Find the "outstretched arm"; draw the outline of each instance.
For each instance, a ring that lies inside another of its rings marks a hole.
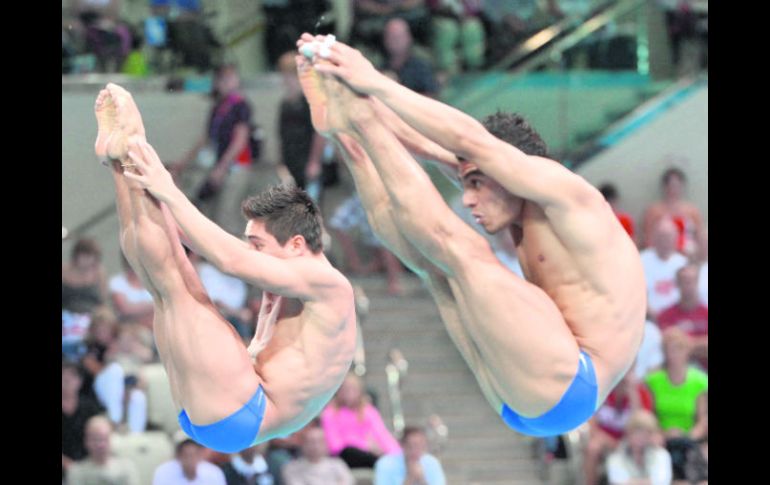
[[[493,136],[474,118],[450,106],[412,91],[378,72],[360,52],[338,41],[331,47],[327,62],[315,64],[317,71],[336,75],[358,92],[375,96],[391,109],[405,122],[418,132],[450,152],[474,163],[484,173],[495,180],[512,193],[535,202],[544,207],[565,207],[596,191],[580,177],[559,164],[545,158],[527,155],[515,147]]]
[[[138,182],[161,202],[165,203],[183,231],[188,237],[191,249],[200,254],[222,271],[247,281],[261,288],[283,296],[312,300],[319,299],[329,288],[338,287],[345,279],[330,267],[304,258],[281,259],[257,251],[244,241],[229,234],[203,215],[175,185],[170,174],[165,168],[152,147],[146,141],[132,141],[129,156],[136,165],[139,175],[124,171],[125,176]]]

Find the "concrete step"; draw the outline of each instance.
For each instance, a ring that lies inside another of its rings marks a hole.
[[[370,311],[361,325],[367,359],[366,385],[378,395],[378,407],[386,424],[392,429],[392,411],[387,390],[385,367],[390,349],[398,348],[409,363],[409,369],[402,384],[402,405],[406,423],[425,426],[431,414],[438,414],[449,429],[448,438],[436,452],[443,465],[449,485],[476,485],[536,485],[541,483],[538,463],[532,459],[531,440],[509,429],[485,400],[473,375],[449,337],[433,301],[415,277],[404,277],[404,286],[410,293],[402,297],[386,296],[384,279],[379,277],[355,277],[352,282],[360,285],[370,298]]]

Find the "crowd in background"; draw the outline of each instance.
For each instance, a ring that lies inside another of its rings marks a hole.
[[[343,40],[361,49],[370,57],[381,59],[386,56],[382,39],[389,21],[398,17],[406,22],[416,41],[418,55],[431,63],[441,78],[464,71],[475,71],[493,66],[528,38],[550,25],[583,19],[608,2],[600,0],[355,0],[334,5],[334,0],[262,0],[259,4],[264,24],[259,30],[264,40],[264,55],[268,69],[275,70],[283,53],[292,48],[302,32],[329,33],[335,30],[335,16],[342,16],[335,8],[345,8],[351,28],[341,36]],[[138,77],[184,69],[200,73],[209,72],[224,61],[226,40],[216,34],[212,22],[219,14],[219,5],[198,0],[144,0],[141,18],[128,19],[125,10],[127,2],[119,0],[69,0],[63,3],[62,22],[62,73],[119,72]],[[657,0],[654,6],[662,11],[671,49],[671,58],[680,75],[706,68],[708,39],[707,0]],[[565,63],[574,64],[578,51],[583,53],[589,67],[599,69],[633,68],[636,56],[633,37],[609,27],[599,35],[601,41],[590,40],[566,51]]]
[[[318,419],[292,436],[255,446],[233,456],[215,453],[153,419],[151,387],[145,370],[160,363],[152,332],[153,298],[124,259],[120,273],[107,275],[101,260],[101,249],[95,241],[83,237],[74,244],[70,258],[62,264],[62,478],[69,483],[138,483],[146,466],[113,449],[113,440],[125,436],[158,433],[168,442],[168,461],[152,464],[153,484],[353,484],[354,470],[367,469],[374,484],[445,483],[441,463],[430,454],[425,430],[408,426],[397,441],[384,422],[362,379],[351,374]],[[639,247],[647,284],[648,308],[645,335],[635,364],[591,419],[583,459],[585,484],[666,483],[704,483],[708,475],[708,234],[699,210],[686,198],[686,176],[680,169],[672,168],[661,175],[661,198],[650,201],[640,221],[625,212],[618,189],[609,184],[599,187],[625,229]],[[495,39],[523,40],[548,20],[587,13],[591,1],[400,0],[358,0],[352,3],[356,19],[350,41],[379,54],[379,68],[414,90],[437,98],[441,88],[441,74],[485,67],[501,48]],[[63,72],[74,72],[78,57],[89,52],[95,60],[93,71],[147,73],[147,65],[138,52],[143,41],[159,47],[158,32],[179,54],[180,62],[205,72],[213,70],[220,46],[207,24],[200,1],[150,1],[154,17],[139,27],[120,20],[120,1],[72,1],[63,34]],[[261,155],[260,131],[248,101],[241,92],[238,70],[230,64],[215,69],[211,109],[199,140],[177,161],[169,164],[174,177],[181,177],[193,161],[207,168],[193,195],[197,206],[234,235],[242,232],[239,202],[254,189],[248,174]],[[279,117],[280,166],[285,176],[323,204],[324,189],[338,183],[336,154],[312,128],[309,109],[299,89],[292,51],[294,42],[305,25],[295,18],[297,4],[321,10],[323,2],[285,1],[263,2],[273,35],[266,46],[269,61],[282,75],[284,90]],[[335,207],[325,225],[344,254],[338,265],[350,275],[384,271],[389,294],[400,295],[404,267],[374,236],[355,192]],[[194,254],[188,252],[211,299],[248,345],[254,332],[260,303],[260,291],[223,273]],[[690,37],[705,35],[688,2],[662,2],[676,50]],[[363,246],[372,257],[358,255]]]

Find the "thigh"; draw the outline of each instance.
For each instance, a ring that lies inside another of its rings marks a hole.
[[[572,382],[578,369],[579,349],[576,340],[557,306],[543,290],[521,278],[494,259],[486,262],[470,261],[460,267],[453,268],[454,277],[448,280],[467,330],[487,367],[504,402],[525,417],[540,415],[555,405]]]
[[[162,316],[162,328],[156,328],[156,335],[160,336],[158,346],[168,373],[175,383],[178,401],[195,424],[204,424],[216,421],[230,415],[251,399],[261,382],[255,370],[242,340],[232,325],[223,318],[212,304],[200,302],[189,295],[183,295],[170,302],[164,302]]]

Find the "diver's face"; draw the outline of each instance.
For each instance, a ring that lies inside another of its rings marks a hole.
[[[275,237],[266,230],[264,221],[257,219],[252,219],[246,224],[245,236],[253,248],[268,255],[283,259],[291,257],[291,254],[287,247],[288,241],[286,245],[282,245],[277,241]]]
[[[510,193],[498,183],[484,174],[467,162],[462,162],[461,167],[463,190],[463,204],[470,209],[475,221],[484,228],[487,233],[494,234],[509,227],[519,221],[523,206],[525,200]]]

